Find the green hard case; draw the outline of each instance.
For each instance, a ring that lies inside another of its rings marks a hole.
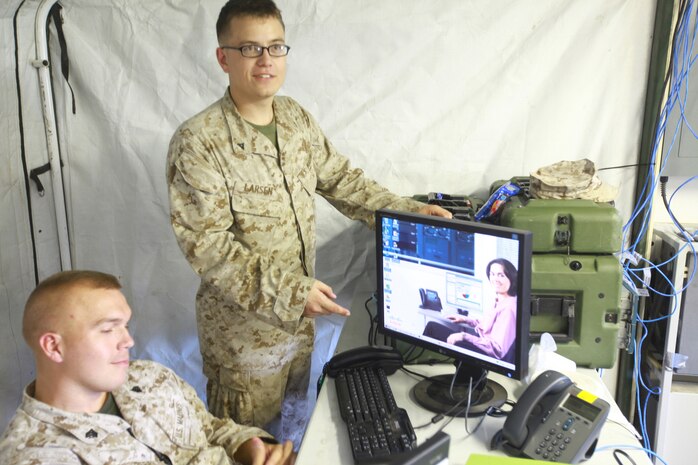
[[[516,196],[507,202],[502,210],[499,223],[504,226],[533,231],[533,253],[611,254],[621,249],[622,222],[617,209],[608,203],[597,203],[590,200],[576,199],[570,200],[523,199]]]
[[[622,237],[622,223],[619,213],[613,205],[581,199],[531,199],[526,196],[518,196],[509,200],[502,208],[498,221],[502,226],[533,231],[533,246],[530,331],[532,340],[537,340],[543,332],[551,332],[557,343],[558,353],[574,361],[579,365],[597,368],[612,367],[616,361],[620,323],[620,305],[622,281],[621,265],[613,254],[621,249]]]
[[[557,341],[557,353],[575,361],[578,365],[596,368],[608,368],[613,366],[616,360],[619,331],[622,276],[619,263],[613,255],[586,255],[534,254],[532,264],[530,332],[532,340],[538,339],[543,332],[550,332]]]

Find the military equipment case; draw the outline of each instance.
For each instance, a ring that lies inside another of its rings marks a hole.
[[[597,203],[590,200],[577,199],[571,200],[555,200],[531,199],[524,203],[520,197],[514,197],[506,204],[501,213],[500,224],[504,226],[533,231],[533,253],[542,253],[611,254],[621,249],[621,219],[618,212],[612,205],[605,203]]]
[[[622,277],[617,259],[611,255],[584,255],[534,254],[532,263],[531,318],[530,330],[532,339],[539,338],[541,333],[550,332],[556,340],[559,354],[575,361],[578,365],[598,368],[613,366],[616,357],[620,315],[620,296]]]
[[[620,299],[622,276],[620,264],[612,254],[621,248],[621,221],[617,210],[609,204],[596,203],[589,200],[553,200],[531,199],[526,202],[514,197],[503,208],[498,221],[504,226],[533,231],[533,252],[531,294],[531,338],[536,341],[544,331],[551,333],[557,342],[558,353],[574,361],[580,366],[599,367],[611,367],[615,363],[620,317]]]

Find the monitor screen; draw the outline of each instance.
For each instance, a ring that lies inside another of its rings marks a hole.
[[[493,371],[519,380],[527,373],[530,304],[531,232],[480,223],[448,219],[412,213],[378,210],[376,214],[376,244],[378,291],[377,319],[381,332],[396,339],[454,358],[457,365],[477,370]]]

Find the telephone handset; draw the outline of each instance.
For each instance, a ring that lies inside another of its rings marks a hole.
[[[404,362],[401,354],[396,348],[389,346],[364,346],[345,351],[336,355],[328,362],[324,366],[323,372],[331,377],[335,377],[339,370],[346,368],[375,367],[381,367],[385,369],[386,374],[391,374],[403,366]]]
[[[548,370],[537,377],[525,391],[510,413],[501,430],[493,440],[493,446],[502,445],[503,449],[511,455],[572,464],[591,457],[595,449],[599,434],[610,410],[610,405],[605,401],[588,392],[578,388],[567,376],[552,370]]]
[[[425,309],[440,311],[443,309],[442,304],[438,292],[433,290],[420,288],[419,290],[421,302],[421,307]]]

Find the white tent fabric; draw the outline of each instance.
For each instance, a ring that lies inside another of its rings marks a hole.
[[[432,3],[414,0],[280,0],[290,47],[288,78],[281,92],[292,96],[313,113],[337,148],[368,173],[398,194],[411,195],[435,191],[485,196],[491,181],[518,176],[563,159],[590,158],[600,168],[636,163],[640,135],[655,6],[654,0],[508,0],[440,0]],[[215,21],[223,1],[155,0],[62,0],[63,15],[76,113],[71,112],[72,93],[62,76],[55,26],[50,26],[51,62],[72,267],[107,271],[120,277],[134,314],[131,326],[136,342],[133,357],[155,359],[175,369],[204,394],[194,315],[194,294],[199,281],[180,253],[169,225],[164,171],[168,142],[177,125],[223,95],[228,80],[215,62]],[[41,177],[48,193],[40,198],[35,184],[26,185],[26,171],[48,162],[40,90],[35,67],[34,22],[39,0],[24,0],[0,6],[2,66],[0,77],[0,318],[0,428],[4,427],[20,400],[22,387],[34,376],[31,358],[21,339],[22,304],[33,287],[35,271],[40,279],[60,269],[50,174]],[[318,202],[318,277],[332,286],[345,306],[350,306],[356,285],[372,286],[365,272],[372,269],[372,232],[345,219],[324,202]],[[602,171],[603,180],[621,187],[617,205],[628,218],[636,169]],[[323,321],[315,372],[335,344],[342,321]]]

